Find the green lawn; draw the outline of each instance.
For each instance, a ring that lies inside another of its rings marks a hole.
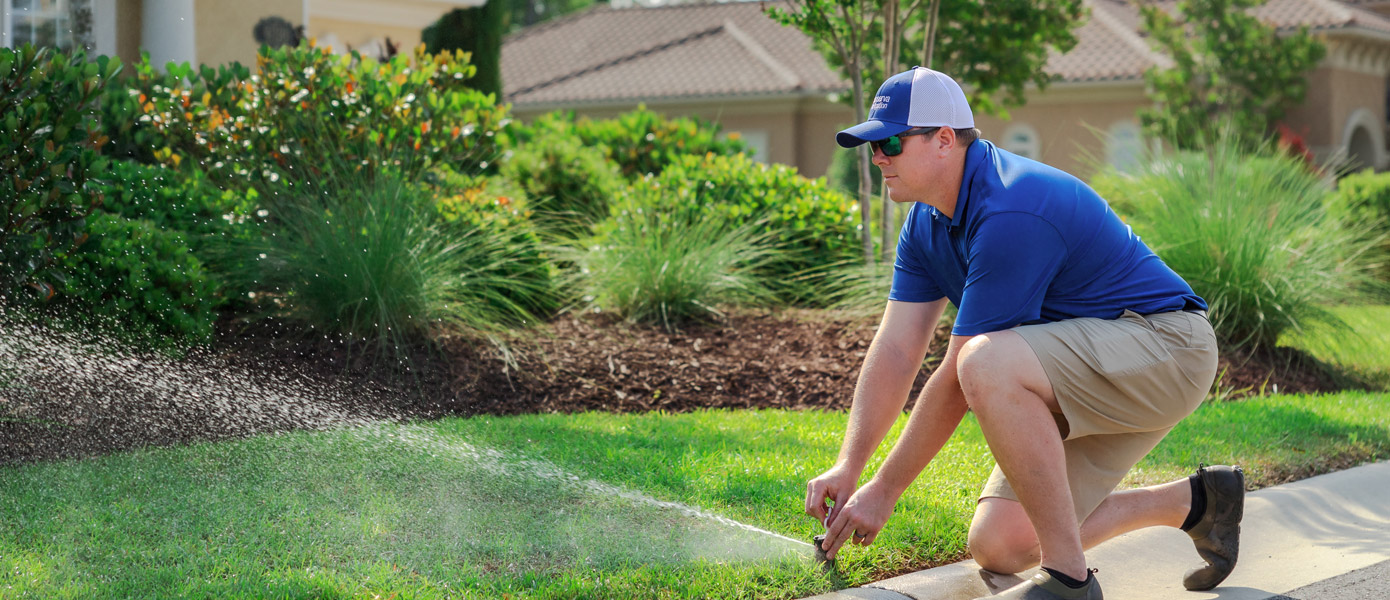
[[[807,546],[722,522],[713,515],[801,540],[815,533],[818,525],[800,513],[805,481],[832,462],[845,424],[844,413],[765,411],[713,411],[676,415],[540,415],[506,418],[453,419],[422,425],[385,425],[346,431],[289,434],[181,448],[149,450],[96,459],[0,469],[0,598],[310,598],[585,597],[799,597],[960,558],[973,499],[992,463],[978,429],[969,419],[937,460],[904,498],[876,546],[842,553],[840,574],[824,575],[809,559]],[[1208,405],[1182,424],[1136,472],[1131,483],[1157,482],[1184,475],[1199,463],[1241,462],[1255,482],[1269,482],[1390,455],[1390,400],[1383,394],[1345,393],[1325,396],[1277,396]]]
[[[1303,349],[1319,359],[1347,370],[1353,375],[1381,389],[1390,388],[1390,306],[1384,305],[1369,306],[1335,306],[1330,309],[1334,315],[1348,325],[1347,329],[1339,330],[1326,326],[1314,327],[1307,331],[1288,334],[1281,339],[1281,344]]]

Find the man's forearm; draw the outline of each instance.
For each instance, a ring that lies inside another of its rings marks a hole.
[[[895,496],[900,496],[943,447],[959,424],[968,408],[961,390],[956,371],[956,344],[953,343],[941,365],[935,370],[914,408],[906,428],[875,477]]]
[[[867,355],[857,383],[845,439],[838,460],[838,464],[861,472],[900,414],[911,391],[911,385],[921,364],[921,357],[914,358],[889,344],[875,340]]]

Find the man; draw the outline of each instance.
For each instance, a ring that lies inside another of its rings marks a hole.
[[[1183,577],[1188,590],[1212,589],[1228,575],[1236,562],[1245,488],[1239,467],[1205,467],[1189,478],[1142,489],[1112,492],[1129,469],[1202,402],[1216,374],[1216,345],[1203,300],[1126,227],[1095,192],[1075,177],[981,141],[963,90],[947,75],[921,67],[890,77],[879,90],[867,121],[838,133],[837,142],[847,148],[869,142],[893,202],[912,203],[900,236],[889,303],[859,377],[845,438],[836,465],[808,483],[805,512],[827,524],[824,548],[831,559],[845,543],[872,544],[902,493],[942,447],[968,410],[974,411],[997,464],[977,503],[968,538],[971,554],[984,569],[1012,574],[1040,564],[1040,573],[997,597],[1034,599],[1103,597],[1082,550],[1121,533],[1154,525],[1181,527],[1192,537],[1204,565]],[[904,432],[875,476],[857,489],[861,472],[902,409],[947,301],[959,308],[945,358],[920,395]]]

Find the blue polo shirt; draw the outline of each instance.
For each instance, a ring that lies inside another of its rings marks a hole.
[[[998,148],[986,140],[978,140],[967,149],[963,179],[953,217],[948,217],[925,203],[914,203],[901,230],[890,300],[926,303],[946,296],[959,310],[952,334],[968,336],[1011,328],[1015,326],[1084,317],[1116,319],[1127,309],[1141,314],[1207,309],[1206,303],[1123,223],[1099,195],[1079,179],[1059,170]]]

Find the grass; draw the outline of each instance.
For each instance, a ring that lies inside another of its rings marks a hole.
[[[1330,306],[1331,313],[1349,326],[1344,330],[1316,325],[1305,331],[1288,333],[1280,340],[1280,344],[1302,349],[1322,361],[1336,365],[1379,389],[1390,389],[1390,328],[1385,327],[1390,321],[1390,306],[1382,305],[1366,306]]]
[[[806,555],[806,549],[643,498],[680,503],[797,539],[806,539],[819,529],[800,509],[806,480],[831,464],[843,432],[846,414],[808,411],[711,411],[676,415],[579,414],[445,420],[427,425],[385,425],[359,430],[269,436],[234,442],[135,452],[93,460],[0,468],[0,596],[12,598],[310,597],[325,598],[419,597],[609,598],[799,597],[961,558],[974,498],[992,461],[977,427],[969,418],[937,460],[899,502],[893,519],[875,547],[843,552],[838,574],[822,574]],[[1203,406],[1135,470],[1128,484],[1137,485],[1179,478],[1200,463],[1240,462],[1257,485],[1390,456],[1390,400],[1383,394],[1350,392],[1323,396],[1275,396]]]

